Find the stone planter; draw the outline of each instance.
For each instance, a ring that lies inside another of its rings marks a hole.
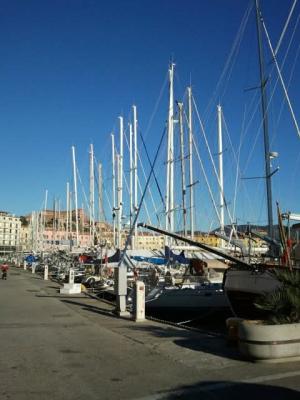
[[[245,320],[240,322],[238,331],[239,349],[242,355],[249,359],[265,361],[272,360],[289,359],[293,357],[300,358],[300,323],[271,325],[266,324],[262,321],[255,321]]]

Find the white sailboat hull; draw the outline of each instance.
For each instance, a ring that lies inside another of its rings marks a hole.
[[[209,285],[207,288],[203,287],[187,287],[181,288],[173,286],[153,289],[148,295],[146,299],[146,309],[150,311],[168,312],[180,312],[185,313],[192,312],[199,315],[204,312],[224,309],[229,308],[229,303],[225,294],[219,285]]]
[[[259,311],[254,304],[258,296],[275,290],[280,284],[270,268],[265,267],[248,269],[245,270],[232,267],[226,271],[224,279],[224,290],[229,300],[232,311],[236,316],[244,318],[255,318],[259,317]]]

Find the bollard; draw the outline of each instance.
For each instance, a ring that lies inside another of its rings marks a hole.
[[[134,290],[134,318],[136,322],[140,322],[145,321],[145,286],[144,282],[140,281],[136,281],[135,287]]]
[[[114,275],[115,279],[114,286],[116,297],[116,313],[120,316],[128,317],[130,314],[127,310],[126,306],[127,286],[127,267],[123,265],[119,265],[121,266],[115,268],[114,271]]]
[[[32,274],[36,273],[35,272],[36,267],[36,263],[34,262],[32,262]]]
[[[74,283],[75,277],[74,269],[70,268],[69,273],[69,282],[64,284],[63,288],[60,288],[60,293],[63,294],[80,294],[81,292],[81,284],[79,283]]]
[[[44,280],[48,280],[48,265],[45,265],[44,268]]]
[[[73,285],[74,284],[75,276],[74,270],[71,268],[69,270],[69,284]]]
[[[25,260],[24,259],[23,265],[23,269],[26,270],[27,268],[27,264]]]

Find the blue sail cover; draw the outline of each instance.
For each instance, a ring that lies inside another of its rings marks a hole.
[[[171,249],[167,246],[165,246],[165,256],[167,260],[173,262],[177,262],[181,264],[187,264],[187,266],[190,262],[190,260],[184,256],[184,251],[183,251],[179,254],[177,254],[173,253]]]
[[[131,256],[132,259],[136,261],[142,261],[151,263],[157,265],[162,265],[167,263],[167,259],[162,257],[153,257],[135,256]]]
[[[190,264],[190,259],[186,258],[183,251],[179,254],[177,254],[173,253],[171,249],[167,246],[165,246],[165,257],[154,257],[136,256],[132,256],[130,257],[136,261],[142,261],[151,263],[157,265],[163,265],[168,263],[169,262],[175,262],[186,265]]]
[[[25,259],[25,261],[29,263],[36,262],[37,260],[37,258],[32,255],[28,255]]]

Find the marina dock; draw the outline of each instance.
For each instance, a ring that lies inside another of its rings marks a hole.
[[[300,399],[300,361],[273,363],[253,363],[242,359],[236,347],[228,345],[226,336],[184,329],[150,320],[137,323],[129,319],[115,317],[112,305],[83,294],[66,296],[59,294],[59,284],[52,281],[44,281],[40,276],[19,268],[10,267],[7,281],[0,281],[0,325],[1,331],[0,400],[74,400],[137,399],[141,400],[170,399],[251,399],[266,396],[273,399]]]

